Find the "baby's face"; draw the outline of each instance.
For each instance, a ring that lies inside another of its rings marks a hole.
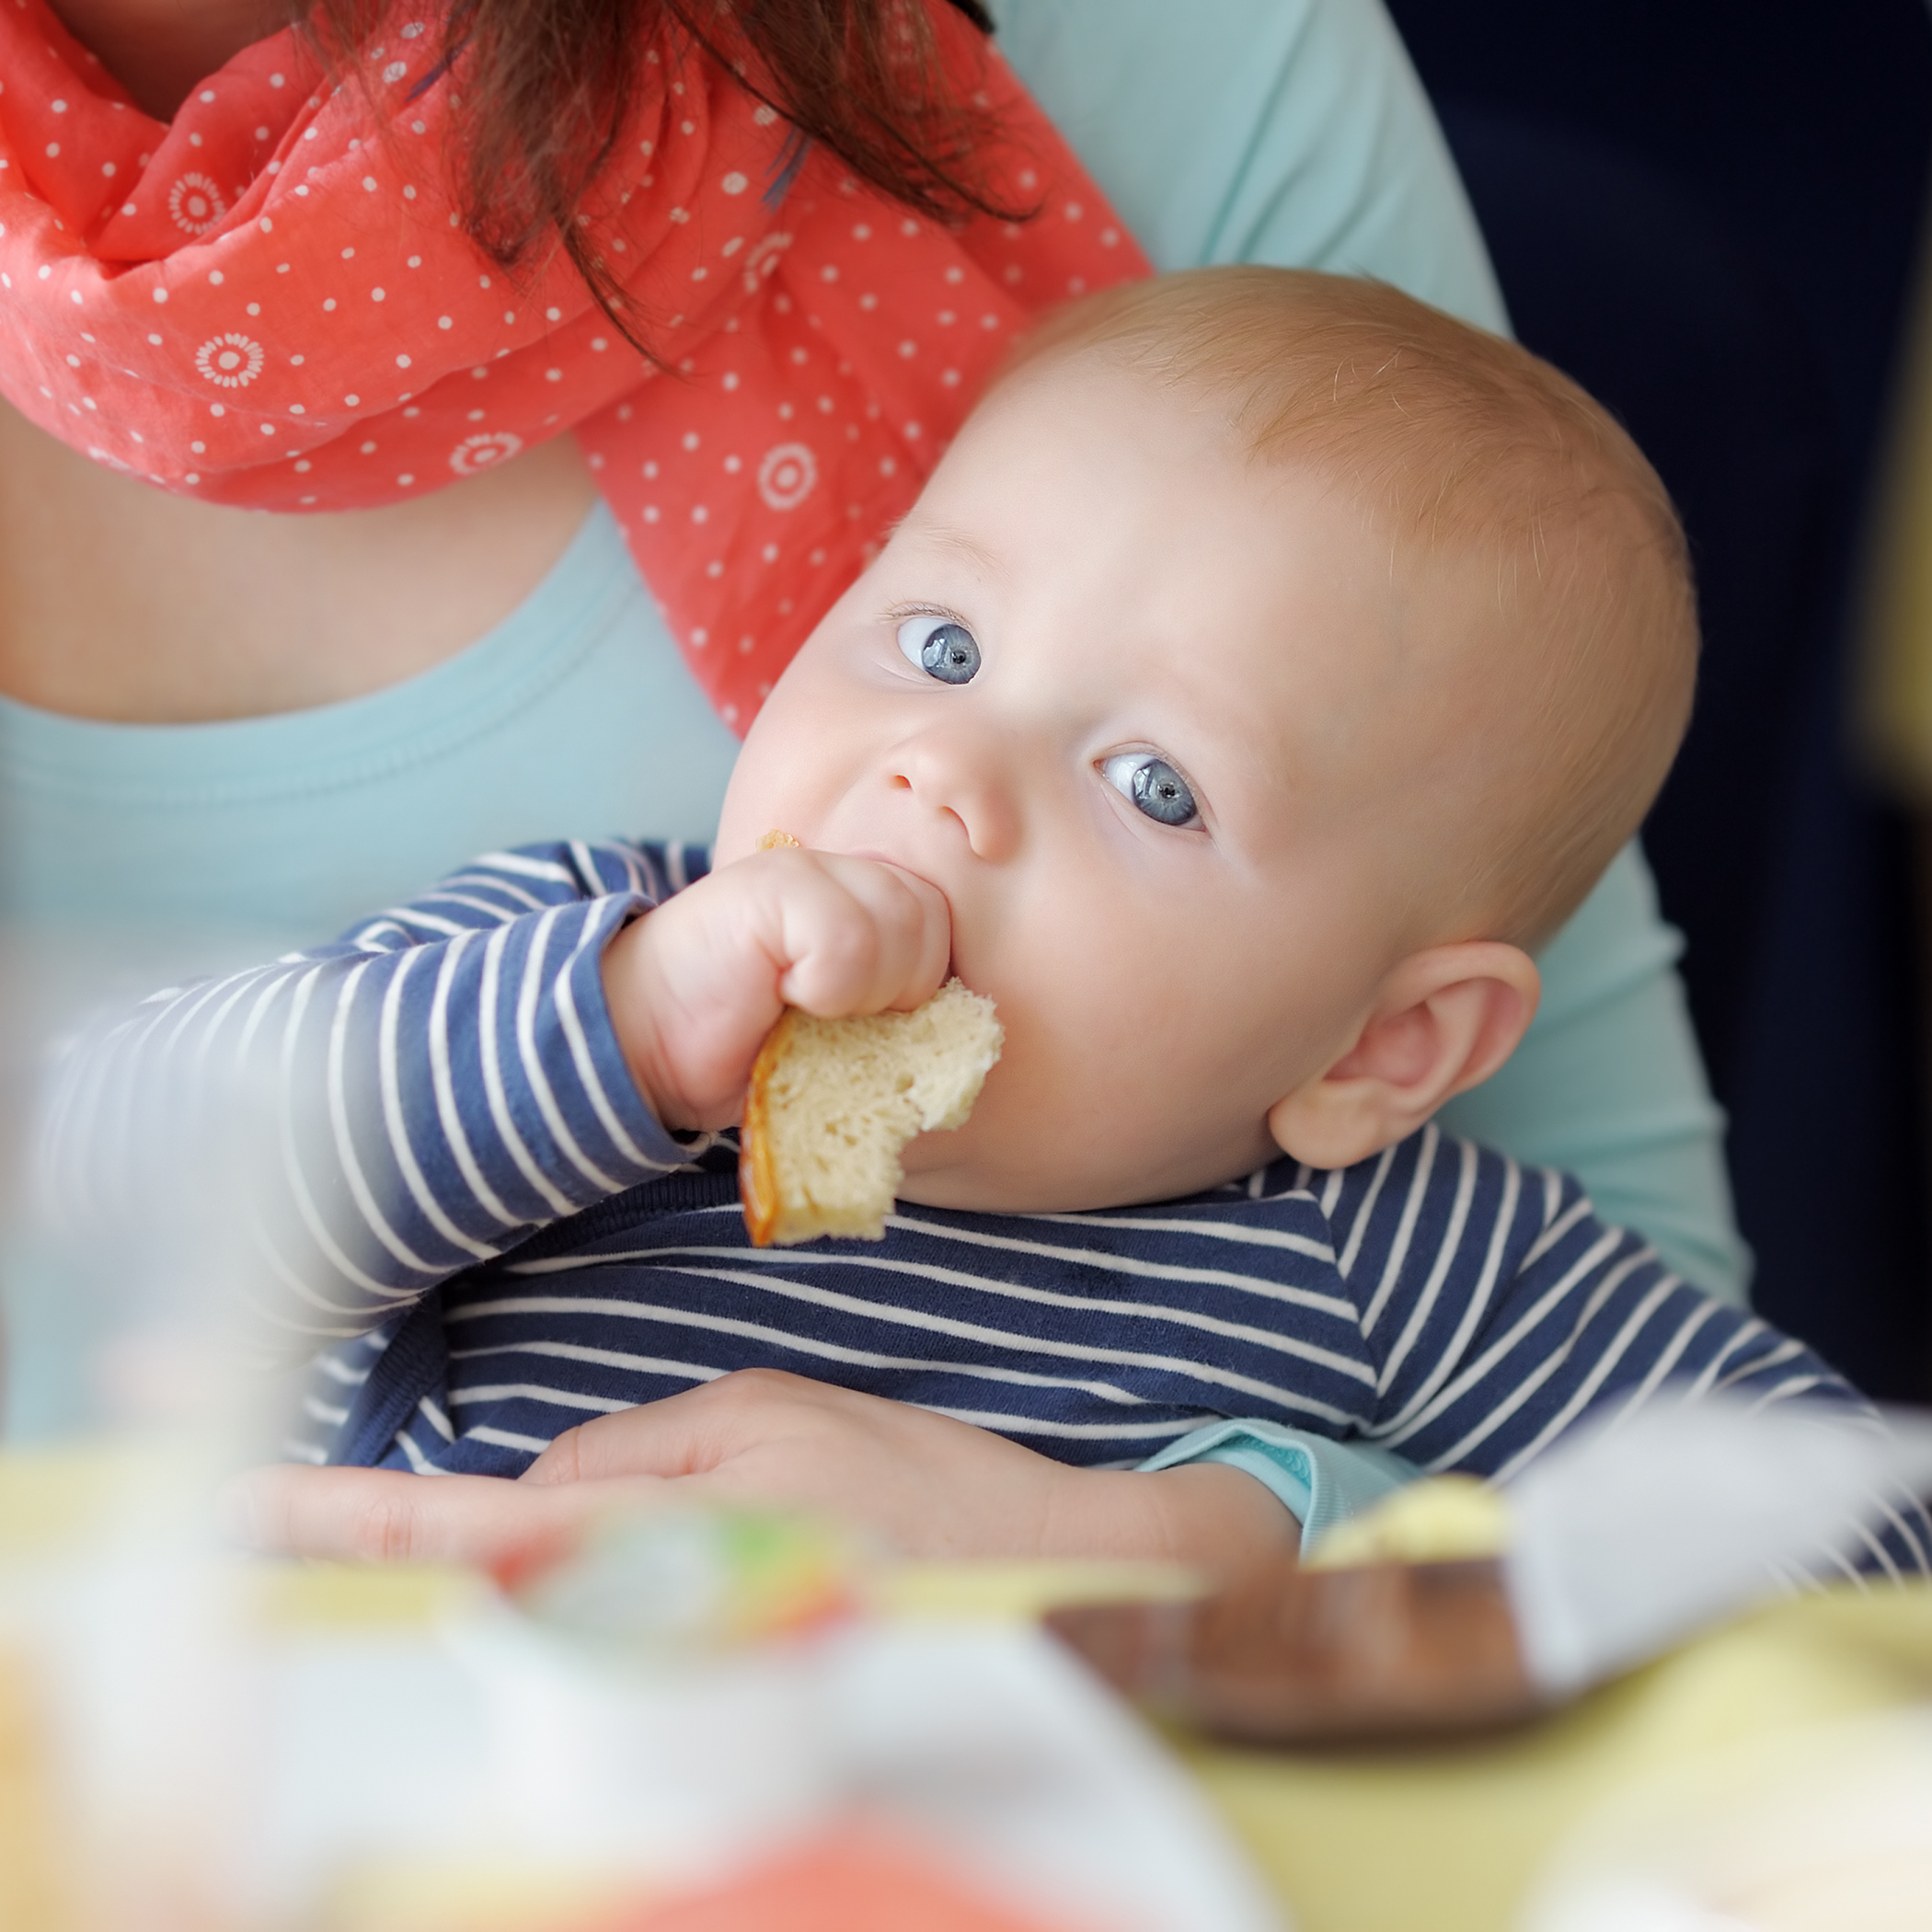
[[[955,972],[996,1003],[1007,1046],[965,1129],[921,1137],[907,1151],[909,1199],[972,1209],[1066,1210],[1165,1197],[1234,1178],[1272,1156],[1268,1110],[1348,1048],[1382,977],[1401,955],[1415,887],[1415,785],[1448,720],[1420,718],[1386,548],[1360,514],[1294,467],[1251,463],[1212,408],[1085,358],[1023,370],[972,418],[885,551],[820,625],[760,712],[732,779],[719,832],[719,862],[742,857],[771,827],[817,848],[885,858],[937,884],[951,904]]]

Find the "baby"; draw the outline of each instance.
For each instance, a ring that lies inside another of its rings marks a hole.
[[[1231,268],[1139,284],[1070,308],[1033,339],[981,404],[879,558],[819,626],[757,717],[733,776],[714,853],[575,844],[492,857],[336,946],[157,1000],[83,1058],[60,1135],[84,1159],[92,1120],[122,1111],[159,1058],[273,1067],[280,1145],[260,1241],[289,1321],[328,1338],[296,1456],[424,1472],[680,1478],[728,1492],[847,1503],[919,1547],[1186,1551],[1278,1534],[1286,1518],[1250,1476],[1307,1514],[1309,1442],[1373,1443],[1428,1466],[1507,1475],[1590,1410],[1646,1400],[1666,1381],[1856,1401],[1807,1351],[1675,1281],[1639,1238],[1599,1225],[1574,1183],[1441,1136],[1431,1115],[1507,1059],[1536,1008],[1535,952],[1637,827],[1672,759],[1692,698],[1696,630],[1683,538],[1662,486],[1627,436],[1572,385],[1526,354],[1374,284]],[[967,1125],[915,1141],[887,1241],[759,1252],[744,1241],[729,1144],[753,1056],[787,1002],[826,1016],[916,1006],[951,972],[995,1001],[1007,1043]],[[773,828],[803,849],[756,850]]]

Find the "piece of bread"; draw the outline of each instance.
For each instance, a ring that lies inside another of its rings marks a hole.
[[[790,1245],[827,1236],[880,1240],[903,1176],[899,1154],[915,1133],[962,1125],[1001,1050],[1003,1035],[991,1001],[971,992],[955,977],[914,1011],[828,1020],[788,1008],[768,1035],[751,1073],[741,1138],[740,1180],[747,1229],[753,1246]]]

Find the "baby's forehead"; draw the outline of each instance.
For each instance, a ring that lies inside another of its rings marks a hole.
[[[1450,501],[1476,495],[1466,454],[1448,442],[1378,437],[1353,424],[1345,434],[1317,424],[1293,434],[1270,422],[1243,385],[1213,371],[1176,372],[1127,354],[1118,343],[1076,341],[1054,347],[1002,375],[972,412],[935,481],[955,482],[963,471],[978,489],[997,490],[1006,471],[1050,446],[1060,461],[1103,489],[1131,469],[1159,479],[1179,507],[1207,484],[1277,512],[1284,542],[1308,522],[1314,500],[1386,546],[1388,568],[1399,572],[1416,554],[1484,547],[1495,532],[1482,513],[1443,514]],[[1433,516],[1418,518],[1414,505],[1434,505]],[[1260,575],[1269,560],[1265,553],[1252,560]]]
[[[1318,469],[1403,541],[1481,537],[1562,515],[1564,504],[1611,478],[1627,484],[1648,466],[1610,418],[1584,392],[1513,345],[1371,285],[1266,270],[1271,280],[1316,286],[1312,304],[1293,313],[1258,316],[1250,288],[1213,272],[1165,280],[1194,286],[1165,306],[1157,284],[1145,284],[1137,327],[1112,329],[1104,299],[1086,328],[1046,328],[999,374],[976,410],[1023,422],[1028,405],[1131,409],[1151,440],[1183,437],[1189,425],[1210,420],[1253,466],[1259,484],[1277,466]]]
[[[1136,578],[1189,581],[1200,571],[1202,518],[1238,519],[1249,541],[1215,551],[1211,622],[1165,633],[1166,658],[1194,675],[1233,662],[1250,671],[1240,729],[1275,736],[1313,696],[1307,679],[1318,663],[1320,691],[1334,699],[1386,685],[1398,669],[1425,683],[1452,658],[1456,673],[1505,663],[1524,644],[1524,615],[1550,588],[1535,581],[1542,556],[1520,557],[1518,536],[1547,517],[1530,542],[1561,540],[1562,489],[1553,487],[1542,502],[1524,486],[1512,505],[1485,505],[1486,485],[1449,442],[1413,438],[1406,444],[1351,436],[1264,436],[1243,415],[1240,393],[1205,379],[1179,381],[1105,344],[1075,343],[1051,351],[1006,375],[983,403],[907,523],[931,549],[949,551],[990,573],[1004,563],[974,537],[977,504],[1007,502],[1011,482],[1052,454],[1062,500],[1043,507],[1066,531],[1068,564],[1124,494],[1154,491],[1173,523],[1137,547]],[[1317,601],[1347,616],[1347,649],[1339,649],[1333,627],[1282,621],[1284,583],[1296,616]],[[1353,741],[1366,742],[1363,719],[1351,718]]]

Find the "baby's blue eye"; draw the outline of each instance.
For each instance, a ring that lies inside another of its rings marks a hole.
[[[1198,806],[1190,787],[1174,767],[1156,753],[1141,752],[1119,753],[1103,761],[1101,767],[1103,776],[1142,812],[1164,826],[1187,827],[1199,822]]]
[[[912,663],[939,680],[955,685],[970,682],[981,667],[981,650],[972,633],[958,622],[929,614],[905,619],[898,627],[897,641],[903,655]]]

